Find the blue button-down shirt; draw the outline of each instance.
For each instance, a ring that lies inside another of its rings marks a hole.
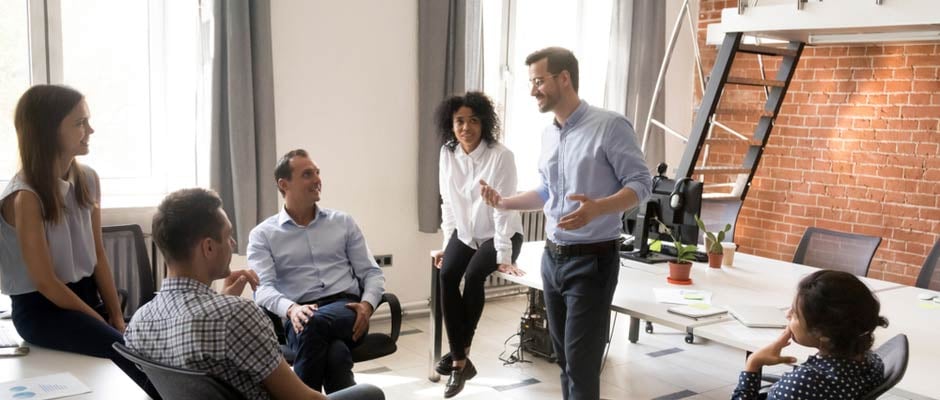
[[[283,208],[280,213],[265,220],[251,231],[247,250],[248,266],[258,274],[260,283],[255,295],[256,301],[260,306],[285,317],[289,307],[295,303],[307,302],[344,292],[359,296],[375,308],[378,304],[384,291],[384,276],[366,245],[363,235],[353,219],[347,214],[333,210],[317,208],[315,220],[305,226],[298,225]]]
[[[624,188],[633,189],[640,203],[649,197],[651,189],[651,177],[642,153],[637,144],[633,127],[623,115],[591,106],[582,100],[578,108],[572,113],[563,126],[554,123],[545,129],[542,139],[542,151],[539,164],[541,183],[536,191],[545,202],[546,230],[548,239],[561,244],[591,243],[619,238],[622,230],[622,213],[613,213],[599,216],[586,225],[576,230],[561,230],[557,228],[558,221],[564,216],[575,211],[581,202],[570,200],[566,197],[573,194],[582,194],[594,200],[612,195]]]

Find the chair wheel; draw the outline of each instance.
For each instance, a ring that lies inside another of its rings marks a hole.
[[[652,334],[654,330],[653,331],[653,326],[651,322],[647,321],[646,324],[645,328],[645,332],[648,334]]]
[[[685,342],[689,344],[693,344],[694,342],[694,336],[690,333],[685,336]]]

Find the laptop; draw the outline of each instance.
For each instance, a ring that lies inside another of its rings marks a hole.
[[[788,325],[788,321],[783,310],[770,306],[758,306],[736,305],[728,307],[728,312],[737,320],[742,324],[751,328],[783,328]]]

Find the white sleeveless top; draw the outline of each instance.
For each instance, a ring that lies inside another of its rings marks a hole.
[[[64,283],[72,283],[92,275],[97,263],[91,217],[92,208],[83,208],[78,205],[75,194],[75,187],[71,182],[59,179],[59,186],[64,202],[64,214],[58,225],[48,221],[44,222],[46,239],[56,276]],[[15,229],[0,213],[0,292],[9,295],[15,295],[33,292],[37,290],[29,276],[22,255]],[[15,175],[0,196],[0,205],[11,195],[22,190],[36,192],[25,181],[20,172]],[[97,174],[92,168],[82,165],[86,180],[89,194],[96,202],[100,202],[100,193],[97,184]]]

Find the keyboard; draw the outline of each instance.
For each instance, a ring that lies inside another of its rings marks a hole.
[[[12,327],[7,324],[2,324],[4,325],[0,325],[0,348],[18,347],[22,346],[23,343],[19,336],[16,334]]]

